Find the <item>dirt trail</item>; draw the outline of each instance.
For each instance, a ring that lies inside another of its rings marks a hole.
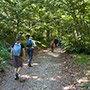
[[[68,68],[63,65],[65,57],[63,54],[62,56],[63,52],[60,48],[59,48],[55,49],[54,53],[53,53],[49,50],[44,50],[40,53],[36,55],[34,55],[32,62],[32,66],[34,67],[28,67],[26,62],[25,64],[24,62],[24,64],[23,68],[21,72],[20,79],[15,81],[13,75],[12,76],[13,70],[9,71],[10,72],[6,74],[3,79],[2,83],[0,83],[0,90],[82,90],[78,88],[74,85],[77,82],[75,78],[76,77],[71,76],[71,73],[68,72]],[[67,61],[69,58],[66,57]]]

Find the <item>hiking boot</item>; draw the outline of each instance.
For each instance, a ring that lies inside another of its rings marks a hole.
[[[18,79],[19,79],[18,73],[15,74],[17,80]]]
[[[29,67],[32,67],[31,64],[28,64]]]
[[[14,77],[14,80],[17,80],[17,77]]]

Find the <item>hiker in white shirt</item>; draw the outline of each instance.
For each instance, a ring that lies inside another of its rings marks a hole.
[[[28,58],[28,66],[31,67],[31,62],[33,54],[33,49],[36,45],[34,40],[32,40],[32,37],[29,37],[29,40],[26,41],[26,49],[29,57]]]

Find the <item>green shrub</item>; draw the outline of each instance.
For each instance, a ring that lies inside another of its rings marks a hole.
[[[89,38],[86,38],[86,37],[82,39],[77,38],[77,40],[73,35],[72,37],[72,33],[71,35],[66,35],[68,36],[63,37],[63,40],[62,45],[64,46],[62,46],[65,51],[66,49],[66,52],[72,53],[76,53],[74,52],[78,53],[82,53],[82,52],[86,53],[90,53],[90,42]]]
[[[90,66],[89,68],[90,64],[90,55],[88,55],[84,53],[76,54],[78,53],[74,53],[69,55],[72,57],[74,57],[74,60],[71,62],[71,66],[74,66],[75,70],[79,71],[79,70],[83,71],[82,70],[88,71],[86,70],[90,70]]]
[[[4,62],[3,58],[0,57],[0,71],[3,71],[4,69],[5,62]]]
[[[4,40],[3,40],[1,41],[0,42],[0,46],[3,46],[1,47],[8,49],[6,48],[10,47],[10,44],[8,43]]]
[[[8,43],[4,41],[5,42],[0,41],[0,71],[3,71],[5,66],[5,63],[10,61],[10,53],[8,51],[7,47],[9,47],[9,44]]]

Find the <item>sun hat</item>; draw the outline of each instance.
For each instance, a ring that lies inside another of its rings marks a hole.
[[[16,38],[16,41],[19,41],[20,39],[20,37],[18,35]]]
[[[30,39],[32,39],[31,35],[29,38]]]

